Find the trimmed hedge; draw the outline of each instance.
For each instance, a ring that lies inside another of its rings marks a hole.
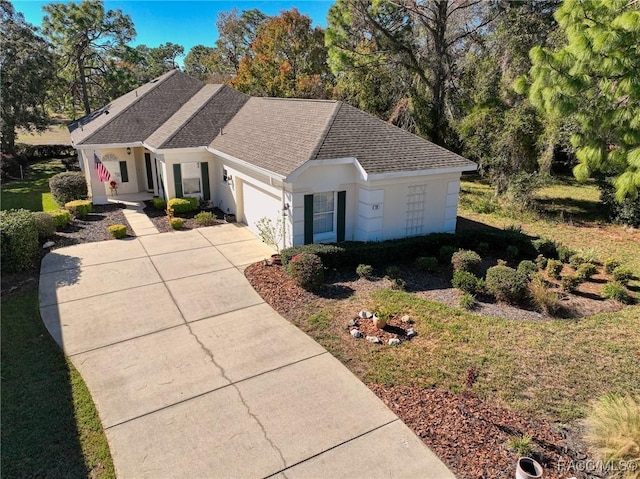
[[[121,239],[127,236],[127,229],[125,225],[121,224],[115,224],[108,227],[109,232],[112,237],[116,239]]]
[[[55,233],[57,225],[56,224],[56,220],[48,213],[39,211],[32,213],[36,226],[38,233],[39,239],[46,239],[51,237]]]
[[[65,208],[75,216],[81,218],[85,218],[92,210],[92,205],[91,201],[87,200],[76,200],[65,203]]]
[[[22,271],[32,267],[39,251],[38,232],[32,212],[24,209],[0,211],[0,247],[1,251],[0,258],[3,272],[8,273],[12,273]]]
[[[487,271],[485,285],[486,290],[498,300],[513,303],[517,303],[525,297],[528,286],[528,282],[526,276],[507,266],[500,265],[489,268]]]
[[[167,203],[163,198],[159,197],[153,197],[152,200],[153,207],[158,210],[165,210],[167,206]]]
[[[198,198],[186,197],[188,198],[173,198],[169,200],[167,204],[167,208],[177,214],[186,213],[192,212],[197,209],[198,203]]]
[[[484,285],[482,280],[474,275],[473,273],[466,271],[455,271],[453,275],[452,282],[452,286],[464,292],[469,294],[474,295],[481,291]]]
[[[295,246],[281,250],[282,260],[285,265],[294,255],[304,252],[318,254],[326,268],[337,268],[345,266],[356,266],[360,264],[369,264],[375,266],[401,261],[412,261],[419,257],[426,256],[439,256],[440,249],[444,246],[450,246],[456,249],[473,249],[480,241],[488,244],[491,250],[499,251],[504,250],[504,244],[510,244],[516,246],[523,257],[535,257],[537,253],[531,242],[535,239],[520,232],[504,230],[467,230],[456,234],[444,233],[434,233],[429,235],[378,242],[343,242],[336,244],[314,244]]]
[[[52,216],[55,222],[57,228],[64,228],[70,223],[72,218],[71,214],[68,210],[64,209],[57,209],[59,210],[50,211],[46,213]]]
[[[482,260],[479,254],[474,251],[468,250],[459,250],[452,255],[451,262],[454,271],[463,271],[473,273],[478,273]]]
[[[88,194],[88,190],[86,180],[84,174],[80,172],[64,172],[55,175],[50,178],[49,183],[50,190],[55,201],[60,205],[64,205],[71,201],[85,199]]]
[[[174,217],[169,219],[169,222],[172,229],[177,230],[182,229],[184,226],[184,220],[181,218],[176,218]]]
[[[324,281],[324,269],[323,264],[319,256],[311,253],[301,253],[294,256],[289,262],[286,269],[288,273],[296,282],[301,287],[309,291],[316,291],[321,287]]]

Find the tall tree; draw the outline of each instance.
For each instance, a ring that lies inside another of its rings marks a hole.
[[[43,20],[43,31],[55,46],[61,59],[60,72],[66,80],[73,99],[81,105],[87,115],[93,107],[108,99],[108,72],[115,66],[113,60],[129,41],[135,37],[135,30],[131,19],[120,10],[111,10],[105,11],[102,0],[84,0],[79,3],[54,3],[44,6],[45,16]]]
[[[213,47],[209,47],[202,45],[195,45],[187,54],[184,60],[185,73],[189,75],[204,81],[213,77],[215,72],[216,66],[219,62],[219,57],[218,50]]]
[[[535,185],[530,174],[539,170],[540,140],[544,130],[539,115],[524,96],[516,94],[512,86],[515,79],[528,71],[531,65],[528,55],[529,49],[535,45],[546,44],[548,35],[555,27],[553,13],[559,1],[550,0],[533,2],[501,2],[494,5],[496,18],[491,28],[460,63],[462,74],[458,89],[459,95],[456,107],[462,117],[456,123],[456,128],[463,145],[464,154],[478,163],[482,174],[490,179],[498,196],[508,192],[512,186],[529,188]],[[524,175],[528,181],[520,181]]]
[[[26,22],[22,14],[16,11],[8,0],[0,0],[0,43],[3,47],[0,51],[0,84],[1,106],[0,125],[2,137],[1,143],[3,152],[13,153],[15,149],[16,129],[21,128],[29,130],[46,128],[49,119],[45,106],[46,94],[55,77],[55,60],[50,45],[38,35],[36,28]]]
[[[329,10],[329,27],[327,31],[327,42],[330,48],[330,61],[334,73],[364,68],[368,65],[390,65],[406,83],[404,88],[405,96],[397,100],[394,117],[406,119],[409,115],[415,127],[414,131],[427,137],[438,144],[454,146],[455,142],[450,126],[451,115],[450,102],[457,83],[457,64],[477,35],[481,34],[492,19],[483,0],[412,0],[401,2],[394,2],[387,0],[338,0]]]
[[[251,47],[250,53],[241,60],[236,78],[232,80],[232,84],[241,91],[254,95],[269,96],[327,98],[331,85],[331,77],[327,63],[327,52],[324,42],[324,31],[319,27],[312,27],[310,17],[301,14],[295,8],[271,19],[259,29],[257,36]]]
[[[565,0],[554,16],[567,40],[560,48],[552,49],[538,46],[531,50],[532,67],[530,72],[531,82],[529,96],[531,102],[542,110],[552,119],[572,115],[576,120],[579,132],[570,137],[579,163],[574,169],[575,177],[583,180],[591,176],[613,177],[617,200],[636,199],[640,185],[640,43],[640,2],[625,0]],[[521,88],[526,80],[520,82]]]

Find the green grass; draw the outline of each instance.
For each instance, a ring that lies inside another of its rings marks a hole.
[[[2,371],[1,434],[2,450],[1,477],[52,477],[67,478],[88,477],[104,479],[116,477],[105,435],[90,394],[81,377],[47,332],[39,316],[37,288],[28,291],[2,297],[1,345]]]
[[[29,133],[23,132],[19,132],[16,143],[22,143],[32,145],[42,145],[71,144],[70,134],[65,125],[65,121],[61,120],[57,123],[50,126],[44,131],[39,133],[37,132]]]
[[[57,209],[58,205],[52,198],[49,188],[49,178],[54,175],[65,170],[64,166],[60,161],[54,160],[47,160],[31,164],[28,169],[25,180],[16,180],[3,182],[0,191],[0,208],[4,210],[23,208],[33,211],[48,211]]]

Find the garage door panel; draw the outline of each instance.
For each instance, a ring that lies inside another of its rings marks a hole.
[[[281,199],[261,189],[257,186],[251,183],[243,182],[243,191],[244,221],[252,231],[257,232],[256,224],[260,219],[265,217],[270,218],[274,221],[278,218],[281,211]]]

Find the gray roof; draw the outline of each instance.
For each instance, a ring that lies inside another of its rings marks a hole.
[[[101,109],[69,125],[74,145],[83,145],[143,143],[153,149],[171,149],[208,146],[221,152],[278,174],[286,176],[309,161],[355,157],[368,174],[417,171],[444,168],[475,169],[475,164],[456,154],[339,101],[249,97],[225,85],[205,85],[178,70],[174,70],[110,103]]]
[[[322,160],[350,157],[355,157],[368,174],[374,174],[397,171],[415,171],[433,169],[458,167],[475,169],[474,163],[446,149],[368,114],[342,102],[313,160]]]
[[[313,157],[316,149],[322,138],[339,103],[335,101],[265,98],[252,97],[227,125],[223,129],[223,134],[216,137],[210,145],[211,147],[265,169],[286,176]]]

